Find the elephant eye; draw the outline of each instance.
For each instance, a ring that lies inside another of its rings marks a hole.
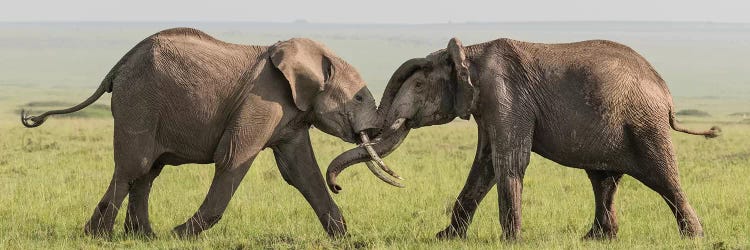
[[[355,95],[354,99],[358,102],[362,102],[363,101],[363,97],[360,95]]]
[[[422,82],[421,81],[417,81],[415,87],[417,88],[421,88],[422,86]]]

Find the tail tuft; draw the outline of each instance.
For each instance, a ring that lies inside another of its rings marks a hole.
[[[719,136],[720,136],[722,131],[720,127],[716,126],[712,126],[708,132],[708,133],[703,136],[708,139],[715,138]]]
[[[28,115],[26,111],[22,109],[21,112],[21,121],[24,126],[28,128],[32,128],[40,126],[45,120],[42,116],[42,118],[36,116],[32,116]]]
[[[681,127],[676,121],[674,113],[670,111],[669,114],[669,123],[673,130],[684,133],[695,135],[703,135],[706,139],[714,138],[719,136],[721,132],[721,130],[718,126],[714,126],[712,127],[708,130],[701,131],[697,130],[693,130]]]

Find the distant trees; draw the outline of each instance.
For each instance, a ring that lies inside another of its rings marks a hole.
[[[686,110],[681,110],[675,113],[678,116],[686,116],[705,117],[709,117],[711,116],[708,112],[700,110],[694,109],[684,109]]]

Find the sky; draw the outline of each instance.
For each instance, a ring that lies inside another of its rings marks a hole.
[[[682,21],[705,22],[737,22],[750,23],[750,1],[744,0],[629,0],[625,1],[591,0],[550,0],[546,1],[526,0],[501,1],[459,0],[440,0],[420,1],[398,0],[371,0],[367,1],[349,0],[293,0],[239,1],[217,0],[137,0],[121,1],[99,0],[0,0],[0,22],[79,21],[201,21],[214,22],[237,21],[264,22],[288,22],[299,20],[322,23],[405,23],[410,24],[460,22],[516,22],[539,21]]]

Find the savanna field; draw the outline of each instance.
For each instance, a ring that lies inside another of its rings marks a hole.
[[[113,123],[106,98],[73,116],[51,118],[40,128],[27,129],[20,125],[19,112],[22,107],[36,113],[81,102],[94,90],[111,66],[134,44],[158,30],[183,24],[91,25],[70,24],[48,27],[42,24],[0,24],[0,144],[0,249],[98,248],[223,249],[295,248],[308,249],[374,248],[379,249],[466,249],[507,248],[530,249],[550,248],[633,249],[697,248],[708,249],[750,249],[750,112],[750,83],[739,63],[750,55],[750,33],[748,27],[727,27],[707,39],[689,39],[707,28],[661,26],[647,23],[609,32],[597,25],[562,26],[570,31],[563,35],[555,24],[517,28],[513,26],[427,27],[369,27],[364,32],[348,26],[328,28],[281,26],[277,30],[237,25],[198,27],[220,39],[241,43],[267,44],[294,36],[307,36],[324,42],[358,69],[378,97],[391,73],[403,61],[444,47],[452,33],[469,44],[501,37],[550,42],[605,38],[620,41],[633,47],[651,61],[669,83],[684,127],[703,130],[717,124],[724,130],[719,138],[711,139],[673,132],[673,140],[678,157],[682,186],[702,222],[706,236],[695,240],[681,239],[672,213],[661,197],[630,176],[623,177],[616,199],[620,231],[617,239],[610,241],[581,241],[592,224],[595,200],[584,170],[567,168],[533,154],[524,180],[522,242],[509,243],[502,241],[497,208],[497,194],[494,188],[480,205],[466,239],[439,241],[433,236],[448,225],[453,202],[463,186],[475,153],[477,127],[474,122],[458,121],[445,125],[413,130],[400,148],[384,159],[405,179],[403,189],[387,186],[371,174],[363,164],[355,165],[338,177],[344,190],[333,197],[345,216],[350,234],[342,239],[329,239],[305,199],[282,179],[269,149],[260,153],[219,223],[196,239],[178,239],[169,231],[193,215],[202,202],[213,176],[213,165],[167,166],[154,183],[150,201],[150,219],[158,238],[148,239],[125,235],[123,228],[127,198],[121,207],[112,239],[94,239],[83,234],[83,227],[111,179],[114,164],[112,151]],[[322,172],[337,154],[355,146],[313,129],[313,146]],[[674,39],[685,41],[672,46]]]

